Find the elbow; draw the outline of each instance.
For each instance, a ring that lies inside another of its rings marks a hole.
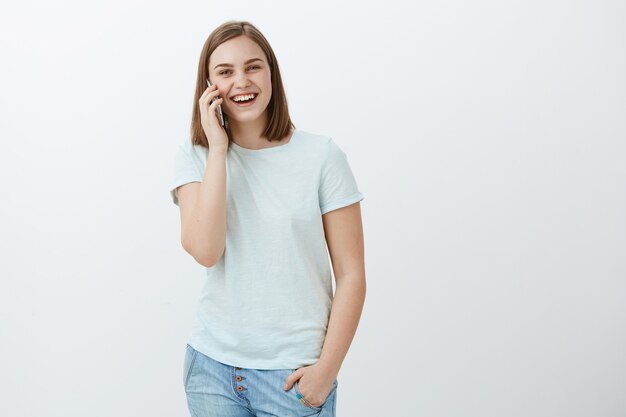
[[[201,265],[207,268],[213,267],[217,262],[218,261],[211,259],[213,258],[198,258],[194,257],[195,260]]]
[[[199,254],[189,251],[187,252],[194,258],[196,262],[203,266],[207,268],[213,267],[217,262],[220,259],[214,256],[211,256],[205,253]]]
[[[189,254],[195,259],[197,263],[207,268],[213,267],[217,263],[221,257],[223,250],[221,252],[219,256],[217,256],[209,250],[200,250],[188,244],[184,240],[181,242],[185,251]]]
[[[208,255],[196,257],[194,257],[198,263],[207,268],[213,267],[221,258],[223,254],[223,248],[222,250],[219,255],[220,256],[212,256]]]

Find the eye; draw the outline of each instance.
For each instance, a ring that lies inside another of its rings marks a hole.
[[[260,66],[256,65],[252,65],[248,67],[248,69],[255,68],[260,69]],[[228,72],[230,72],[230,70],[224,70],[220,72],[219,71],[219,75],[223,75]]]

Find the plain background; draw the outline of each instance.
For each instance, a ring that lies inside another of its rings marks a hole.
[[[205,271],[180,246],[179,210],[169,199],[174,147],[188,135],[198,58],[207,35],[226,19],[250,20],[266,35],[278,57],[293,119],[298,128],[331,136],[346,153],[362,193],[368,291],[360,326],[339,374],[338,416],[512,417],[575,416],[626,416],[626,126],[626,8],[621,1],[269,2],[124,1],[24,1],[3,7],[0,19],[2,53],[0,166],[2,186],[0,324],[0,416],[188,416],[182,382],[183,355]]]

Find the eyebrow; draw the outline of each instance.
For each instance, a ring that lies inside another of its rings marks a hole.
[[[214,67],[214,69],[215,69],[221,66],[226,67],[233,67],[233,65],[232,64],[224,63],[223,64],[219,64]],[[262,59],[258,58],[253,58],[248,60],[243,64],[247,64],[251,62],[258,61],[263,61]]]

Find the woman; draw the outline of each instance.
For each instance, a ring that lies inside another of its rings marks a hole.
[[[336,415],[337,375],[355,333],[366,293],[360,202],[362,198],[344,153],[331,138],[296,129],[291,121],[276,57],[264,36],[248,21],[229,21],[216,28],[204,44],[199,64],[191,132],[193,139],[180,144],[176,155],[174,180],[170,193],[180,210],[182,247],[206,268],[207,277],[200,299],[184,362],[184,385],[191,416],[273,416]],[[328,253],[331,258],[337,287],[334,296]],[[223,126],[216,106],[221,106],[224,122]]]

